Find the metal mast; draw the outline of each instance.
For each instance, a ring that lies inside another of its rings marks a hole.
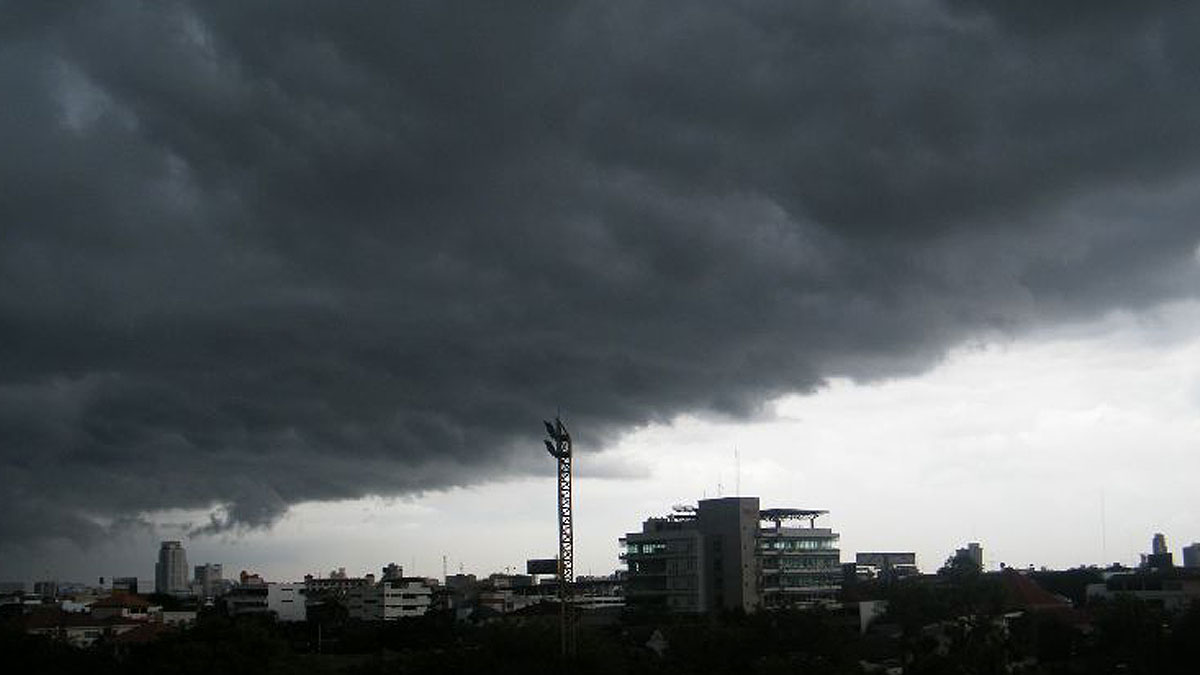
[[[574,576],[573,571],[572,467],[572,443],[569,433],[560,418],[556,417],[554,424],[543,422],[550,437],[544,441],[547,451],[557,460],[558,492],[557,506],[559,531],[558,578],[558,592],[561,606],[562,622],[562,653],[565,658],[575,652],[573,618],[569,605],[572,597]]]

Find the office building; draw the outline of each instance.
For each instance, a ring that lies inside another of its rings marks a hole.
[[[111,590],[112,594],[126,593],[135,595],[139,593],[139,585],[137,577],[114,577],[112,580]]]
[[[964,558],[972,562],[977,569],[983,570],[984,566],[983,550],[981,546],[978,542],[969,542],[966,547],[957,549],[955,554],[954,559],[960,559]]]
[[[174,595],[185,595],[190,591],[188,581],[186,553],[179,541],[162,541],[155,569],[156,574],[155,592]]]
[[[193,589],[196,596],[202,599],[211,599],[220,595],[225,591],[222,564],[206,563],[206,564],[194,566],[194,574]]]
[[[1187,568],[1200,568],[1200,543],[1194,543],[1183,548],[1182,555],[1183,566]]]
[[[1143,557],[1143,567],[1151,569],[1168,569],[1174,567],[1173,556],[1169,551],[1165,535],[1161,533],[1155,533],[1152,538],[1151,552]]]
[[[837,534],[826,528],[815,528],[814,521],[826,511],[798,509],[760,509],[756,496],[701,500],[696,507],[677,507],[672,515],[645,520],[641,532],[628,533],[621,539],[622,557],[629,569],[624,591],[630,606],[655,606],[679,612],[707,612],[731,609],[750,611],[833,601],[840,589],[841,575]]]

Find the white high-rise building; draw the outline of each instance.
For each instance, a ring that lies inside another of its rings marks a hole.
[[[179,541],[162,541],[155,569],[155,592],[176,595],[183,595],[189,592],[188,564],[186,558],[186,552]]]

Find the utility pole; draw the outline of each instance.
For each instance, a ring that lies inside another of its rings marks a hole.
[[[575,618],[571,601],[573,596],[573,527],[572,504],[572,443],[569,433],[560,418],[556,417],[554,424],[543,422],[550,438],[544,441],[547,450],[557,461],[558,490],[557,500],[559,551],[558,560],[558,589],[561,617],[561,652],[564,659],[575,655]]]

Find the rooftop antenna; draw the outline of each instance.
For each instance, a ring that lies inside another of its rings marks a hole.
[[[735,496],[739,497],[741,496],[740,481],[740,456],[737,446],[734,447],[735,467],[736,474],[735,485]]]
[[[1101,533],[1102,555],[1102,564],[1107,565],[1108,561],[1106,538],[1106,513],[1105,494],[1103,489],[1101,489],[1100,498],[1100,517]]]

